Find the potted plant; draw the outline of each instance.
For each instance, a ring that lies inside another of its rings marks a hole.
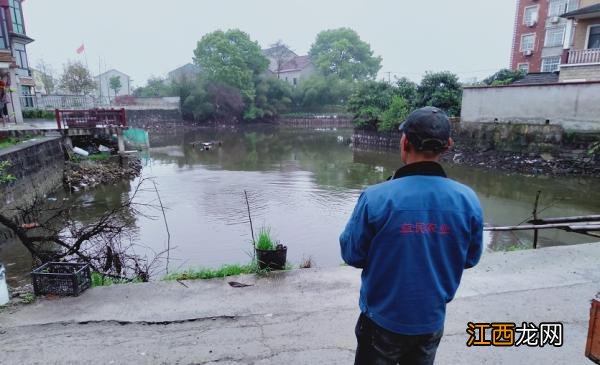
[[[267,269],[272,270],[284,270],[286,263],[287,247],[274,240],[271,234],[271,229],[267,227],[264,227],[260,229],[257,240],[255,242],[255,249],[257,261],[259,269],[263,270]]]

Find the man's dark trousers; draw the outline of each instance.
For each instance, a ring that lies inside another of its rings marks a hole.
[[[394,365],[398,364],[403,365],[433,365],[437,349],[443,334],[443,329],[433,334],[419,335],[410,336],[397,334],[389,331],[379,326],[371,320],[366,315],[361,314],[358,320],[355,331],[356,333],[358,344],[355,361],[355,365]]]

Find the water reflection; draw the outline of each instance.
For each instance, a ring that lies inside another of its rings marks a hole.
[[[144,175],[154,177],[165,205],[174,248],[171,269],[248,261],[251,249],[243,191],[248,190],[255,226],[270,225],[281,242],[289,246],[289,260],[299,262],[303,256],[312,255],[318,266],[335,266],[340,264],[338,238],[362,188],[386,180],[399,165],[399,154],[394,152],[352,151],[347,144],[338,142],[351,136],[351,130],[318,131],[265,127],[240,130],[203,130],[154,134],[150,136],[151,148],[141,155],[145,164]],[[600,191],[594,188],[597,179],[529,177],[448,164],[447,171],[450,176],[473,187],[482,200],[487,224],[500,225],[518,224],[530,216],[536,192],[542,189],[541,217],[593,214],[600,210]],[[91,216],[127,198],[134,183],[99,188],[76,197],[80,201],[82,216]],[[160,252],[166,246],[166,234],[162,222],[135,215],[132,219],[132,229],[139,244]],[[531,245],[532,233],[519,232],[485,236],[489,248],[495,250]],[[540,246],[593,242],[594,238],[557,231],[546,231],[541,234]],[[221,140],[224,146],[211,151],[204,151],[192,146],[191,142]],[[151,189],[140,193],[141,201],[154,201],[156,193]]]

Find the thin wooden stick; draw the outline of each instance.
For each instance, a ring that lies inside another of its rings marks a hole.
[[[536,220],[538,219],[538,208],[541,191],[538,191],[536,197],[532,214],[533,215],[533,219]],[[537,249],[538,242],[539,230],[535,228],[534,232],[533,249]]]
[[[167,254],[166,271],[167,275],[169,273],[170,253],[170,245],[171,237],[169,228],[165,212],[165,209],[163,204],[156,184],[154,180],[152,180],[158,199],[161,209],[166,229],[167,235]]]
[[[251,216],[250,207],[247,192],[248,191],[244,190],[245,198],[246,203],[247,207],[249,221],[252,237],[253,248],[255,249],[256,248],[255,237],[253,228],[253,224]]]

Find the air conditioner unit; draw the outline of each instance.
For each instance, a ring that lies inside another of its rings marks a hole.
[[[535,20],[531,20],[527,22],[526,25],[526,26],[530,27],[534,27],[537,23],[537,21]]]
[[[551,23],[558,23],[560,19],[558,16],[553,16],[555,17],[551,17],[550,20]]]
[[[532,56],[533,52],[532,50],[525,50],[527,51],[523,51],[523,55],[526,56]]]

